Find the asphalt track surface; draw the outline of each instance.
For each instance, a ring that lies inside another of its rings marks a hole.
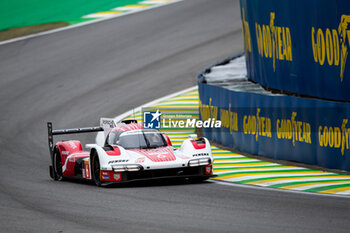
[[[49,156],[46,134],[46,121],[53,121],[55,128],[74,127],[96,125],[100,116],[114,116],[159,97],[195,85],[197,73],[205,67],[242,50],[239,2],[231,0],[187,0],[175,4],[86,26],[0,46],[0,154],[0,232],[349,232],[350,212],[350,198],[284,192],[241,186],[228,186],[212,183],[193,184],[174,182],[145,183],[107,188],[98,188],[91,184],[78,182],[53,182],[48,175]],[[94,135],[76,136],[84,142],[94,141]]]

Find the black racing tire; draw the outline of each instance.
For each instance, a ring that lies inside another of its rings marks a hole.
[[[209,179],[211,177],[191,177],[190,180],[192,183],[200,183],[205,181]]]
[[[91,169],[92,179],[96,185],[96,186],[101,187],[102,184],[100,176],[100,165],[99,158],[96,152],[93,152],[91,156]]]
[[[61,157],[60,153],[58,149],[56,149],[54,150],[53,159],[53,165],[54,175],[54,179],[58,181],[62,181],[63,179],[63,173]]]

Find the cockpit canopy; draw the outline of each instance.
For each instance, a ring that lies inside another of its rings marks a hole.
[[[106,144],[113,145],[118,145],[126,149],[140,149],[155,148],[167,146],[166,140],[162,134],[158,131],[153,129],[137,129],[139,130],[125,131],[111,131],[106,140]]]

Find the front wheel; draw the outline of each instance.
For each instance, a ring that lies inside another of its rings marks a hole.
[[[209,179],[211,177],[194,177],[190,178],[190,181],[193,183],[200,183],[205,181]]]
[[[92,179],[97,186],[100,187],[102,183],[101,180],[100,173],[101,175],[100,169],[100,165],[98,155],[94,152],[91,159],[92,177]]]

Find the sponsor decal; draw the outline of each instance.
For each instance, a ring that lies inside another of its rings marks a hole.
[[[119,173],[113,175],[115,181],[120,181],[121,179],[121,174]]]
[[[90,175],[89,168],[90,167],[86,166],[85,171],[85,176],[86,178],[90,178]]]
[[[102,172],[102,175],[109,175],[109,172]]]
[[[289,62],[293,61],[292,50],[292,38],[291,33],[289,27],[277,26],[275,24],[275,12],[270,12],[270,23],[271,24],[267,25],[255,23],[258,49],[259,55],[262,57],[269,58],[273,60],[273,68],[276,72],[276,60],[284,60]]]
[[[103,179],[108,180],[110,179],[110,176],[102,176]]]
[[[350,128],[346,127],[348,123],[349,119],[343,119],[342,124],[341,126],[324,126],[320,125],[318,129],[318,137],[319,141],[318,142],[320,146],[320,147],[337,148],[341,150],[341,153],[343,157],[344,155],[345,150],[349,150],[350,146]]]
[[[112,128],[116,127],[116,125],[114,121],[114,119],[101,118],[100,122],[100,126],[102,127],[106,127],[109,126],[107,127]]]
[[[108,162],[108,164],[117,163],[127,162],[130,160],[124,159],[125,160],[122,159],[120,160],[113,160]]]
[[[214,128],[220,128],[222,125],[222,121],[220,120],[218,120],[218,112],[219,108],[217,106],[213,106],[212,103],[212,98],[209,99],[209,104],[207,105],[203,104],[200,100],[199,103],[199,108],[202,119],[206,122],[208,121],[215,122]],[[204,126],[204,128],[208,128],[206,127]],[[236,125],[235,122],[234,125]],[[213,126],[212,127],[213,129]]]
[[[350,32],[349,27],[350,19],[350,15],[342,15],[338,28],[339,29],[325,28],[319,28],[311,27],[311,38],[314,61],[322,66],[327,63],[330,66],[340,66],[340,78],[343,82],[345,67],[346,63],[350,46]]]
[[[209,153],[200,153],[196,154],[193,154],[193,157],[204,156],[209,156]]]
[[[270,12],[270,20],[269,24],[263,24],[255,23],[255,30],[257,46],[259,55],[264,58],[268,59],[272,59],[274,73],[276,70],[276,60],[289,62],[293,61],[292,46],[292,38],[290,28],[282,26],[277,26],[275,22],[276,16],[275,12]],[[244,43],[245,51],[246,54],[252,52],[252,44],[251,35],[249,27],[249,23],[246,18],[245,8],[242,8],[242,27]]]
[[[135,160],[135,163],[144,163],[145,162],[145,158],[139,158]]]
[[[100,125],[104,130],[104,134],[106,138],[107,136],[111,130],[115,127],[116,127],[116,123],[115,123],[114,119],[106,118],[101,118],[100,121]]]
[[[208,176],[209,175],[212,173],[212,167],[213,166],[209,165],[205,167],[205,172]]]
[[[88,179],[92,178],[90,176],[89,165],[90,167],[89,163],[89,159],[87,158],[83,160],[84,162],[84,169],[82,169],[83,177],[87,179]]]
[[[69,151],[62,151],[62,153],[61,151],[62,155],[69,155]]]
[[[247,52],[252,52],[251,38],[250,40],[251,36],[250,33],[249,24],[245,17],[245,11],[243,7],[242,12],[242,29],[244,44],[246,54]]]
[[[296,120],[297,114],[297,112],[292,112],[291,118],[289,119],[277,119],[276,123],[277,137],[279,139],[287,139],[292,141],[293,145],[294,146],[295,146],[295,142],[302,142],[310,144],[312,143],[311,138],[311,127],[310,123],[303,121],[298,121]]]
[[[256,115],[244,115],[243,120],[243,126],[244,134],[248,134],[255,135],[256,137],[256,141],[258,141],[258,137],[260,136],[272,138],[271,123],[271,118],[262,116],[260,115],[261,109],[257,107],[257,111]]]

